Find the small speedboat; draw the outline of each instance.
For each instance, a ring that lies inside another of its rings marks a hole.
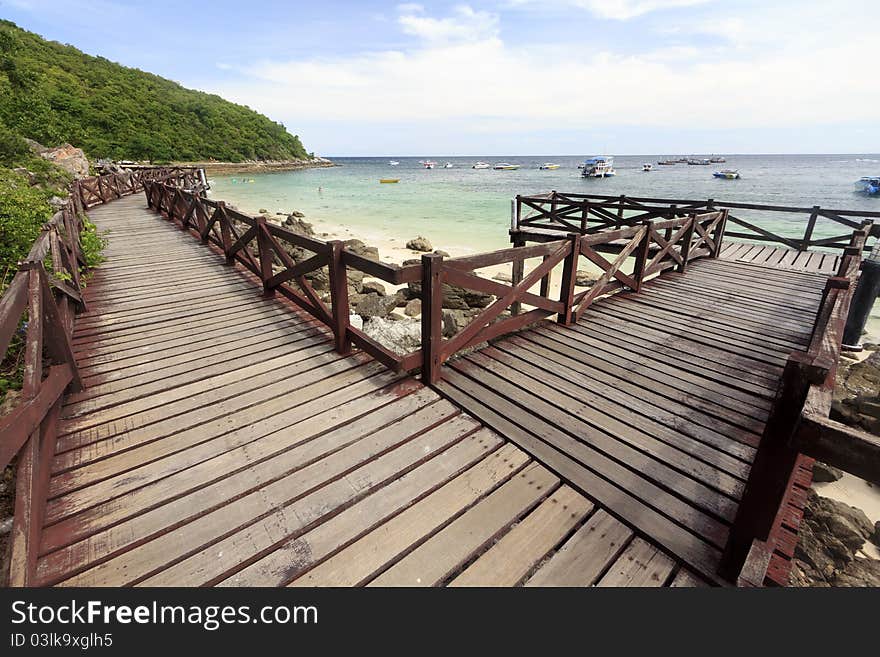
[[[540,171],[541,170],[555,170],[560,168],[560,164],[550,163],[545,163],[539,166]]]
[[[493,168],[496,170],[515,170],[519,169],[521,165],[517,164],[503,163],[496,163]]]
[[[452,163],[448,162],[446,162],[443,168],[448,169],[454,168],[452,167],[454,166]]]
[[[643,166],[643,172],[648,172],[652,171],[652,164],[648,163],[644,163]]]
[[[490,163],[480,161],[475,163],[472,167],[474,169],[491,169],[492,167]]]
[[[398,183],[400,179],[394,178],[384,178],[379,180],[380,183],[387,184],[394,183]]]
[[[723,179],[727,179],[731,180],[740,178],[739,170],[726,169],[724,170],[716,171],[712,174],[716,178]]]
[[[867,176],[859,179],[855,184],[855,190],[858,192],[873,196],[880,194],[880,176]]]
[[[436,167],[437,163],[433,161],[427,160],[429,161],[420,162],[423,166],[423,168],[428,169],[433,169]]]
[[[390,166],[397,166],[399,165],[399,161],[390,160],[389,163]]]

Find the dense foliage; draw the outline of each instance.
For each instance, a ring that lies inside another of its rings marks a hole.
[[[68,142],[83,148],[90,156],[100,158],[192,161],[210,159],[223,161],[304,159],[308,156],[298,137],[290,134],[283,126],[246,107],[229,102],[217,96],[187,89],[169,80],[98,57],[89,56],[70,46],[44,40],[8,21],[0,21],[0,122],[14,132],[50,146]]]

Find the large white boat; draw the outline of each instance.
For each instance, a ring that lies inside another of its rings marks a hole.
[[[471,167],[474,169],[492,169],[491,164],[482,161],[478,161]]]
[[[595,156],[584,161],[581,175],[585,178],[602,178],[617,175],[613,167],[613,157],[609,156]]]
[[[496,170],[515,170],[519,169],[521,165],[517,164],[505,163],[496,163],[493,168]]]

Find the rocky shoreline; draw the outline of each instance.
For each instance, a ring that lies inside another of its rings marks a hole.
[[[259,161],[231,162],[216,162],[212,161],[200,162],[177,162],[175,165],[203,167],[208,175],[220,175],[246,173],[267,173],[280,171],[299,170],[303,169],[332,167],[337,165],[328,159],[319,157],[307,160]]]

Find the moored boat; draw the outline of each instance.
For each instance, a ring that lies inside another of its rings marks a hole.
[[[433,169],[435,168],[437,163],[433,161],[428,160],[428,161],[421,162],[419,163],[423,165],[423,168],[428,169]]]
[[[448,162],[446,162],[443,168],[448,169],[454,168],[452,167],[454,166],[452,163]]]
[[[383,178],[378,181],[381,183],[387,184],[392,183],[398,183],[400,179],[392,178]]]
[[[496,163],[493,168],[496,170],[515,170],[519,169],[521,165],[517,164],[505,163]]]
[[[706,158],[692,158],[687,160],[688,165],[710,165],[711,163],[710,159]]]
[[[397,166],[399,165],[399,161],[390,160],[389,163],[390,166]]]
[[[643,172],[648,172],[652,171],[652,164],[648,163],[644,163],[643,166]]]
[[[873,196],[876,195],[880,195],[880,176],[866,176],[859,179],[855,184],[855,190],[858,192]]]
[[[539,169],[544,170],[552,170],[559,169],[560,165],[559,164],[551,163],[545,163],[541,165],[540,164]]]
[[[603,178],[617,175],[613,167],[613,157],[609,156],[595,156],[584,161],[581,175],[585,178]]]
[[[716,171],[712,174],[715,178],[726,179],[739,179],[740,175],[737,170],[729,169],[724,170]]]
[[[478,161],[471,167],[474,169],[492,169],[491,164],[490,164],[486,162]]]
[[[713,156],[709,159],[711,163],[725,163],[726,159],[722,156]]]
[[[677,160],[671,159],[666,159],[664,160],[660,160],[656,163],[659,165],[664,165],[669,166],[677,164]]]

